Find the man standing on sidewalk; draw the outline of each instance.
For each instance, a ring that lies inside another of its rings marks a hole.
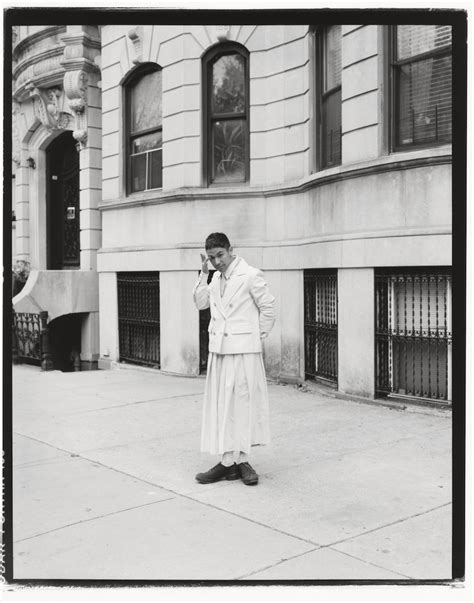
[[[207,257],[201,254],[202,269],[193,293],[196,306],[200,310],[210,307],[211,317],[209,328],[209,356],[204,401],[201,440],[201,451],[222,455],[221,461],[208,471],[195,475],[199,483],[211,483],[223,479],[232,480],[241,478],[246,485],[256,485],[259,477],[248,461],[251,446],[269,442],[268,394],[262,354],[262,340],[267,336],[275,321],[274,298],[269,292],[261,271],[248,265],[244,260],[234,254],[228,238],[224,233],[212,233],[206,238],[205,247]],[[208,286],[209,260],[216,271]]]

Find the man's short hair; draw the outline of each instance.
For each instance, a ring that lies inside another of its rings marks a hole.
[[[227,236],[223,233],[216,232],[210,234],[207,238],[205,242],[205,249],[207,250],[215,248],[224,248],[229,249],[230,245],[230,242]]]

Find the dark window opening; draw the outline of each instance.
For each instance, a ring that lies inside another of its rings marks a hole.
[[[304,332],[305,354],[305,376],[309,379],[322,380],[332,385],[337,385],[338,373],[338,364],[337,351],[338,341],[337,312],[337,270],[304,270]]]
[[[120,361],[160,368],[160,301],[159,272],[131,272],[117,274],[118,300],[119,347],[119,355]]]
[[[452,349],[451,308],[451,274],[449,269],[429,269],[425,269],[377,271],[375,276],[376,390],[378,396],[401,396],[411,398],[426,399],[449,403],[451,399],[451,361]]]
[[[342,34],[340,25],[335,25],[323,29],[319,32],[317,45],[318,51],[318,103],[317,111],[319,124],[319,168],[324,169],[341,164],[342,133],[341,128],[341,48]]]

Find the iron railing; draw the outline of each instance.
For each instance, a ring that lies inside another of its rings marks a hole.
[[[428,271],[387,272],[375,274],[375,332],[376,391],[378,396],[397,395],[434,400],[448,404],[451,400],[451,346],[452,342],[451,321],[451,276],[449,270]]]
[[[129,272],[117,274],[118,299],[119,347],[119,357],[121,361],[160,368],[160,305],[159,272],[141,272],[133,273]]]
[[[50,351],[49,342],[48,311],[33,313],[15,312],[12,308],[12,359],[14,364],[22,362],[41,366],[41,370],[53,370],[53,364]]]
[[[338,372],[337,339],[338,334],[337,323],[337,272],[333,270],[306,270],[304,274],[304,326],[305,360],[305,378],[326,380],[337,385]]]

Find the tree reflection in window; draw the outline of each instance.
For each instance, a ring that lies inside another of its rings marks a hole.
[[[141,69],[127,85],[127,95],[129,118],[129,126],[128,151],[129,155],[128,172],[128,191],[132,193],[162,187],[162,71],[157,65],[151,64]]]
[[[208,79],[207,86],[207,154],[208,162],[207,177],[209,183],[226,183],[243,182],[248,179],[248,71],[247,54],[245,49],[235,48],[228,48],[213,50],[208,58],[206,74]]]
[[[241,113],[245,112],[245,85],[244,60],[242,56],[235,54],[221,57],[213,64],[213,83],[212,106],[213,114],[230,113]]]

